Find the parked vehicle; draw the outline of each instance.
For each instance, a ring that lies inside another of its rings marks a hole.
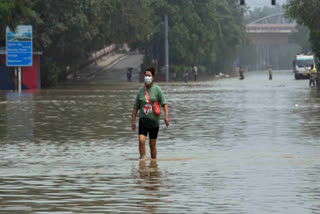
[[[316,66],[315,63],[314,56],[312,55],[299,54],[295,56],[295,59],[293,63],[293,70],[296,81],[298,79],[310,79],[310,73],[311,65]]]

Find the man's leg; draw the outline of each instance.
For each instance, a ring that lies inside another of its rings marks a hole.
[[[145,148],[146,136],[142,135],[139,135],[139,147],[140,159],[142,159],[146,158],[146,152]]]
[[[150,150],[151,156],[152,159],[156,159],[157,154],[156,143],[157,139],[149,139]]]
[[[314,80],[312,79],[310,79],[310,87],[314,87]]]

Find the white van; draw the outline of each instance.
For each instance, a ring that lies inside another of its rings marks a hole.
[[[310,69],[312,64],[315,68],[315,63],[314,56],[312,55],[308,55],[300,54],[295,56],[294,65],[293,71],[295,76],[295,79],[309,79],[310,77]]]

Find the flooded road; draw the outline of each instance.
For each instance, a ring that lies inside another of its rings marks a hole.
[[[168,101],[170,126],[166,129],[162,119],[158,142],[158,160],[154,162],[139,162],[138,141],[137,133],[131,132],[131,115],[134,99],[141,84],[133,83],[98,85],[69,86],[36,92],[26,92],[21,94],[10,92],[0,92],[0,213],[220,213],[250,213],[254,214],[261,213],[320,213],[320,95],[308,86],[308,81],[295,81],[291,71],[274,71],[273,80],[269,82],[267,72],[259,72],[247,73],[243,81],[233,78],[224,79],[208,82],[200,82],[160,84]],[[146,156],[150,156],[149,147]]]

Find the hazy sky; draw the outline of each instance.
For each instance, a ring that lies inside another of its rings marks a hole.
[[[272,6],[271,5],[271,0],[245,0],[246,5],[251,8],[256,7]],[[276,4],[281,5],[285,3],[286,3],[287,0],[276,0]]]

